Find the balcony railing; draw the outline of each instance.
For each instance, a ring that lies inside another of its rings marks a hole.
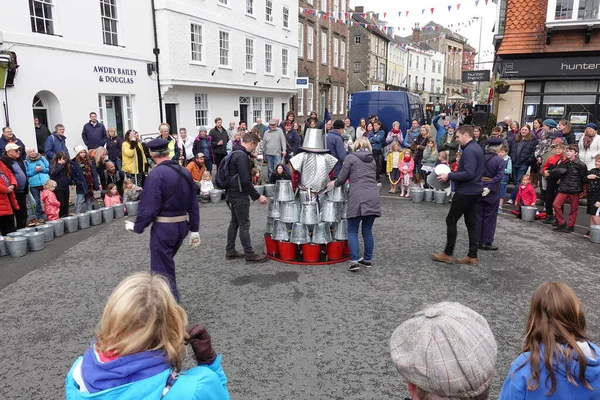
[[[444,78],[444,84],[447,85],[461,85],[462,81],[459,79],[454,79]]]

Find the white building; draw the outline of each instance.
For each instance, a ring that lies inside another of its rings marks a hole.
[[[265,121],[276,115],[283,119],[290,108],[290,98],[297,93],[295,82],[297,74],[298,44],[298,2],[279,0],[178,0],[156,0],[156,9],[160,55],[160,73],[165,109],[165,120],[173,125],[193,131],[200,126],[213,127],[215,117],[222,117],[225,127],[229,121],[247,121],[250,127],[259,116]]]
[[[387,84],[389,90],[398,90],[398,88],[406,88],[407,84],[408,52],[402,45],[401,39],[394,35],[394,40],[390,42],[388,49]]]
[[[52,130],[58,122],[66,126],[67,145],[71,149],[82,143],[81,132],[90,112],[95,111],[102,122],[117,129],[120,134],[132,128],[142,132],[156,132],[159,122],[158,92],[155,76],[149,76],[147,65],[154,62],[152,12],[150,2],[129,2],[113,0],[31,0],[6,2],[0,14],[0,50],[15,52],[19,66],[13,87],[0,91],[1,102],[6,105],[0,109],[0,122],[4,127],[9,122],[15,133],[25,144],[35,146],[35,132],[32,119],[35,115]]]
[[[420,94],[424,104],[429,103],[434,103],[439,96],[441,102],[444,100],[443,86],[444,68],[444,57],[442,53],[436,52],[428,48],[424,48],[424,44],[416,44],[407,46],[408,54],[408,75],[407,86],[409,90]]]

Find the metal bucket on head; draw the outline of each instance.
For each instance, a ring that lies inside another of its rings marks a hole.
[[[65,232],[65,228],[64,221],[61,219],[57,219],[59,220],[49,221],[46,223],[54,228],[54,236],[57,237],[63,236]]]
[[[265,231],[265,233],[272,234],[274,229],[275,219],[270,217],[267,217],[267,221]]]
[[[268,205],[267,216],[273,218],[277,219],[281,217],[280,211],[279,202],[274,200],[275,199],[271,198],[270,197]]]
[[[292,182],[289,180],[279,180],[276,182],[274,194],[274,199],[281,202],[289,202],[294,200],[294,194],[292,186]]]
[[[447,192],[444,190],[435,190],[434,193],[434,197],[433,202],[436,204],[442,204],[446,203],[447,199]]]
[[[109,222],[113,220],[114,218],[114,211],[109,207],[105,207],[100,209],[101,213],[102,211],[102,217],[104,222]]]
[[[521,209],[521,217],[523,221],[532,222],[534,221],[538,210],[537,207],[533,206],[522,206]]]
[[[4,237],[0,236],[0,256],[4,256],[8,255],[8,250],[6,245],[6,241]]]
[[[44,241],[45,235],[44,233],[40,231],[41,232],[36,231],[36,232],[29,233],[24,236],[27,238],[28,249],[31,251],[36,251],[43,250],[44,248]]]
[[[86,229],[90,227],[90,216],[88,212],[84,213],[77,214],[78,222],[79,229]]]
[[[20,257],[25,256],[28,252],[28,238],[24,236],[14,236],[6,238],[6,246],[9,254],[13,257]]]
[[[264,186],[264,195],[267,197],[272,197],[274,196],[275,184],[267,184],[265,185]]]
[[[293,223],[290,239],[290,242],[298,244],[306,244],[311,242],[310,232],[309,231],[308,226],[301,223]]]
[[[434,194],[434,190],[432,189],[424,189],[424,201],[427,202],[432,202],[433,200]]]
[[[87,214],[89,214],[90,222],[90,224],[94,226],[102,224],[103,219],[102,216],[102,211],[100,209],[96,210],[88,211]]]
[[[255,185],[254,187],[256,190],[260,195],[264,195],[264,191],[265,191],[264,185]]]
[[[54,227],[48,224],[44,224],[36,227],[36,230],[44,233],[44,241],[47,242],[54,240]]]
[[[315,225],[314,228],[312,238],[312,243],[319,244],[326,244],[332,241],[332,237],[330,228],[330,224],[326,222],[322,222]]]
[[[336,225],[334,231],[333,239],[337,241],[341,241],[348,240],[348,223],[347,219],[341,219]]]
[[[135,216],[139,213],[138,212],[139,201],[136,201],[132,202],[126,202],[125,205],[127,211],[127,215],[130,216]]]
[[[61,219],[64,221],[65,231],[68,233],[76,232],[78,229],[78,217],[76,216],[68,216]]]
[[[590,225],[590,241],[597,244],[600,244],[600,225]]]
[[[209,192],[211,203],[220,203],[222,198],[222,191],[218,189],[214,189]]]
[[[317,203],[305,203],[301,205],[300,222],[304,224],[311,225],[316,224],[320,222],[319,216],[318,207]]]
[[[300,212],[298,203],[294,201],[288,202],[279,202],[280,220],[283,222],[289,223],[293,223],[298,222]]]
[[[344,202],[347,200],[347,196],[346,185],[341,185],[343,186],[336,187],[333,189],[327,192],[327,200],[331,201],[332,202]]]
[[[321,220],[324,222],[336,222],[340,220],[341,203],[339,203],[328,201],[324,201],[323,208],[321,214]]]
[[[412,202],[419,203],[423,202],[424,198],[425,192],[423,189],[412,189],[411,192],[410,197]]]
[[[124,205],[122,204],[112,205],[114,216],[115,219],[122,218],[125,216]]]
[[[287,229],[286,223],[282,222],[283,221],[276,220],[274,224],[274,228],[272,236],[273,240],[282,241],[289,241],[290,236],[290,232]]]

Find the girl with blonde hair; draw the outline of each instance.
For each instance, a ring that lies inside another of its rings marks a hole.
[[[137,273],[122,281],[112,293],[107,302],[96,332],[96,338],[83,356],[76,360],[66,378],[66,399],[86,399],[90,398],[107,399],[197,399],[226,400],[230,398],[226,385],[227,379],[221,367],[221,356],[216,354],[212,348],[209,334],[202,325],[193,325],[186,330],[187,316],[183,308],[175,301],[168,283],[162,276],[145,273]],[[187,343],[192,346],[198,366],[181,373]]]

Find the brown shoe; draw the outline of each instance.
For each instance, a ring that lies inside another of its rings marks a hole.
[[[453,257],[446,254],[442,252],[443,253],[432,254],[431,256],[434,261],[448,263],[448,264],[452,264],[456,261],[455,260]]]
[[[461,264],[478,265],[478,259],[467,256],[466,257],[459,259],[456,260],[457,262]]]
[[[245,254],[237,251],[232,251],[234,252],[227,252],[226,255],[226,259],[228,260],[232,259],[241,258],[245,257]]]
[[[266,262],[268,259],[266,255],[262,253],[258,254],[254,254],[250,256],[246,256],[246,263],[259,263]]]

